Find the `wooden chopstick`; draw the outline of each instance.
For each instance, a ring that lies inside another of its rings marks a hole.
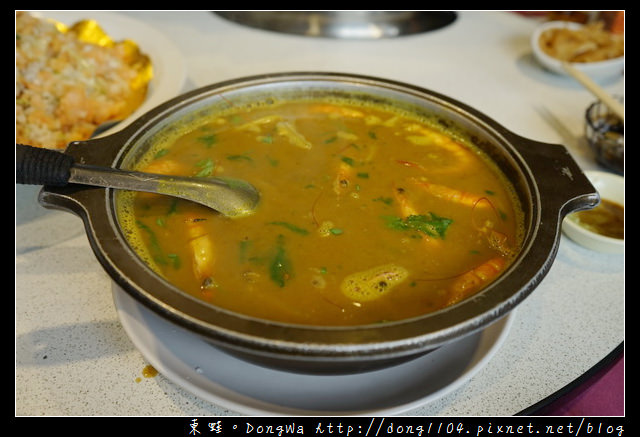
[[[608,107],[624,122],[624,106],[619,101],[615,99],[585,74],[577,69],[567,62],[563,62],[562,64],[565,71],[579,82]]]

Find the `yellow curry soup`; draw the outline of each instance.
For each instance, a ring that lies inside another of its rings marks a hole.
[[[215,115],[186,124],[183,130],[159,142],[142,160],[138,169],[158,173],[200,176],[225,176],[245,179],[260,189],[262,202],[254,216],[232,220],[192,203],[158,195],[128,193],[120,218],[134,248],[158,273],[183,290],[218,307],[249,316],[281,322],[328,326],[371,324],[406,319],[436,311],[473,295],[497,278],[511,262],[521,243],[522,214],[511,186],[493,164],[480,151],[455,136],[437,129],[421,118],[385,107],[340,100],[282,101],[250,108],[234,107]]]

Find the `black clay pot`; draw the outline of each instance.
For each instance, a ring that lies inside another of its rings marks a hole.
[[[523,246],[515,261],[501,277],[484,290],[459,304],[425,316],[388,324],[352,327],[315,327],[281,324],[242,316],[197,300],[167,283],[146,266],[129,246],[119,226],[114,206],[118,196],[114,190],[70,185],[63,188],[44,186],[38,200],[46,207],[67,210],[80,216],[84,222],[88,238],[98,260],[119,287],[156,313],[231,353],[259,364],[297,372],[332,373],[356,372],[387,366],[413,358],[484,328],[507,314],[531,293],[547,273],[554,260],[559,243],[561,220],[570,212],[595,206],[600,201],[597,192],[563,146],[536,142],[516,135],[483,114],[455,100],[419,87],[377,78],[331,73],[302,72],[265,75],[228,81],[201,88],[172,99],[149,112],[120,131],[108,137],[69,144],[65,152],[83,163],[124,168],[130,167],[156,137],[186,117],[197,117],[233,102],[264,101],[276,96],[336,95],[387,102],[436,118],[438,122],[462,132],[491,157],[513,183],[524,209],[526,231]]]

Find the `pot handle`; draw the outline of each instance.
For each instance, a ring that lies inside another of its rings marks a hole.
[[[531,169],[541,195],[545,197],[545,203],[551,206],[551,210],[559,211],[561,218],[570,213],[575,211],[594,208],[600,201],[599,194],[595,188],[566,148],[562,145],[541,142],[529,139],[510,133],[514,137],[512,143],[523,156]]]
[[[16,183],[22,184],[64,186],[68,183],[70,175],[70,170],[74,163],[74,158],[59,151],[20,144],[16,144]]]

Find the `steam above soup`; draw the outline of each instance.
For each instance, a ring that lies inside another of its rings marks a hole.
[[[250,316],[281,322],[328,326],[355,325],[394,321],[422,315],[456,303],[480,291],[500,275],[518,251],[523,230],[521,210],[511,187],[493,163],[466,141],[415,115],[368,103],[330,99],[273,102],[263,105],[235,106],[189,122],[157,142],[140,162],[138,170],[166,174],[200,176],[226,176],[248,180],[261,191],[261,204],[253,216],[231,220],[196,204],[160,195],[125,193],[120,202],[120,219],[132,246],[157,272],[179,288],[218,307]]]

